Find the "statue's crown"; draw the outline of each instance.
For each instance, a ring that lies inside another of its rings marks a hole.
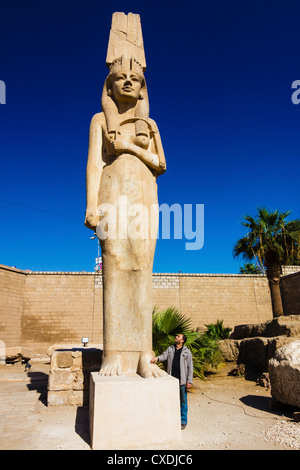
[[[135,70],[140,73],[146,72],[146,64],[141,25],[140,16],[137,14],[128,13],[128,14],[117,12],[113,14],[106,60],[106,65],[110,68],[110,72],[114,72],[119,66],[131,70]]]

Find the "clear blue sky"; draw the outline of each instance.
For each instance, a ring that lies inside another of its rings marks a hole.
[[[300,1],[254,0],[141,1],[59,0],[28,1],[2,0],[0,6],[1,27],[0,32],[0,79],[6,83],[6,105],[0,105],[0,153],[1,157],[0,214],[0,263],[24,269],[58,271],[92,271],[97,250],[96,240],[89,240],[93,233],[84,226],[85,206],[85,176],[90,118],[100,110],[101,91],[107,72],[105,62],[112,12],[117,11],[139,13],[141,17],[147,65],[146,77],[150,101],[150,115],[157,123],[161,134],[168,167],[166,173],[158,179],[159,203],[205,204],[205,246],[199,251],[185,251],[186,240],[158,240],[153,272],[237,273],[242,262],[232,258],[232,246],[245,232],[240,223],[244,214],[254,215],[258,206],[263,205],[270,209],[293,210],[292,218],[300,217],[299,195],[300,106],[292,103],[292,81],[299,79]]]

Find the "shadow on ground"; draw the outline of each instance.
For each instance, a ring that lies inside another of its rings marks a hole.
[[[89,410],[88,406],[77,407],[76,421],[75,424],[75,432],[89,445],[90,445],[90,441],[89,422]]]
[[[41,372],[29,372],[27,373],[30,383],[26,385],[29,391],[35,391],[40,394],[39,400],[44,406],[48,408],[47,397],[48,374]],[[88,405],[87,405],[77,407],[75,423],[75,431],[80,437],[83,441],[90,445],[89,419],[89,409]]]
[[[32,391],[33,390],[34,390],[38,393],[40,393],[39,399],[43,404],[43,405],[47,406],[47,392],[48,378],[48,374],[41,372],[29,372],[27,373],[29,380],[30,378],[30,382],[27,386],[28,390]]]
[[[296,409],[294,407],[280,403],[273,399],[269,397],[260,396],[252,395],[246,395],[248,396],[240,397],[240,401],[249,407],[253,408],[260,411],[264,411],[275,415],[284,416],[288,418],[293,418],[293,413]]]

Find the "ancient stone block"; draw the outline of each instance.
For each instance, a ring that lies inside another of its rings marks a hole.
[[[58,349],[53,351],[51,355],[49,379],[48,382],[48,405],[80,405],[87,404],[88,400],[88,396],[90,372],[99,371],[101,364],[102,351],[98,348],[90,348],[75,348],[67,350]]]
[[[66,368],[71,367],[71,366],[73,362],[72,355],[71,351],[57,351],[56,354],[56,364],[58,368]]]
[[[47,399],[48,405],[53,406],[64,406],[62,405],[71,406],[75,405],[79,406],[82,406],[83,404],[87,404],[87,400],[85,400],[85,392],[81,390],[82,391],[71,391],[62,390],[58,391],[48,391],[48,397]]]
[[[286,404],[298,407],[300,408],[300,340],[296,340],[278,349],[273,358],[269,362],[269,372],[271,387],[271,393],[274,398],[280,402]]]
[[[235,362],[238,360],[239,352],[239,347],[240,341],[238,340],[225,339],[218,342],[218,345],[220,349],[225,360],[229,362]]]

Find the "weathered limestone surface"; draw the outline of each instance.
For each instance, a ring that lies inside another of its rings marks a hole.
[[[224,340],[219,342],[220,349],[222,350],[224,356],[227,361],[233,361],[244,364],[250,369],[264,372],[268,371],[269,365],[269,361],[275,354],[278,349],[287,344],[291,343],[300,337],[300,318],[296,315],[291,316],[284,316],[273,319],[264,323],[254,324],[239,325],[235,327],[233,332],[228,340]]]
[[[88,398],[90,374],[93,371],[99,371],[101,364],[102,350],[95,348],[84,348],[62,349],[53,351],[51,355],[49,375],[47,400],[49,405],[57,406],[60,405],[76,405],[80,406],[88,403]]]
[[[179,388],[177,379],[168,375],[155,379],[144,379],[136,374],[119,377],[105,377],[92,372],[90,388],[90,426],[91,446],[93,450],[126,449],[136,449],[155,448],[155,445],[170,444],[174,449],[181,440]]]
[[[255,324],[248,324],[235,326],[233,333],[231,335],[231,339],[238,339],[254,337],[260,336],[267,337],[272,337],[281,335],[292,336],[300,336],[300,319],[299,315],[292,315],[288,316],[284,316],[278,317],[263,323]]]
[[[296,340],[278,349],[273,358],[269,362],[269,374],[271,385],[271,393],[274,398],[280,402],[300,408],[300,340]]]
[[[104,84],[101,103],[103,112],[93,115],[90,128],[88,158],[86,173],[86,210],[85,225],[96,232],[101,244],[103,267],[103,342],[104,352],[100,374],[107,376],[137,373],[145,378],[161,376],[161,370],[154,364],[150,364],[150,360],[153,356],[152,347],[152,314],[153,304],[152,271],[158,225],[157,177],[167,169],[159,132],[156,124],[149,116],[149,106],[148,93],[144,74],[146,67],[141,26],[139,15],[117,12],[113,14],[106,61],[109,72]]]
[[[130,59],[135,58],[141,65],[144,72],[146,68],[146,64],[140,18],[139,15],[128,13],[128,15],[122,12],[114,12],[110,33],[109,42],[106,60],[106,64],[109,68],[116,58],[118,58],[123,55]]]

